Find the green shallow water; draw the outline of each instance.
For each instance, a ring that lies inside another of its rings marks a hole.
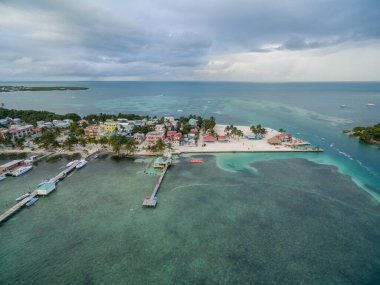
[[[267,284],[378,284],[380,280],[380,206],[376,200],[358,187],[349,176],[342,175],[336,167],[319,164],[300,158],[273,159],[268,161],[246,160],[246,168],[230,166],[235,172],[218,167],[222,160],[227,161],[223,155],[203,155],[204,164],[191,165],[189,156],[180,157],[165,178],[159,193],[159,203],[156,209],[141,209],[142,198],[150,194],[158,177],[144,172],[149,166],[152,159],[116,160],[105,156],[91,162],[59,184],[57,192],[39,200],[35,206],[21,211],[0,227],[0,284]],[[36,185],[42,178],[53,176],[68,160],[62,159],[52,163],[42,162],[30,172],[19,178],[8,178],[0,184],[0,206],[3,211],[30,184]]]

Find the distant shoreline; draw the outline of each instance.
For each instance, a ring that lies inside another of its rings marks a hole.
[[[66,86],[45,86],[47,87],[41,86],[30,87],[22,86],[0,86],[0,92],[10,92],[29,91],[57,91],[76,90],[87,90],[90,88],[86,87]]]

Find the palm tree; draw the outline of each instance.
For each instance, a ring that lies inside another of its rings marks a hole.
[[[287,131],[285,129],[281,128],[279,130],[280,133],[285,133]]]

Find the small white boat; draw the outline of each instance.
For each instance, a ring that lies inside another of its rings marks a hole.
[[[80,160],[78,164],[76,166],[77,169],[79,169],[85,166],[88,162],[86,160],[82,159],[83,160]]]
[[[32,169],[33,166],[24,166],[20,167],[14,171],[9,174],[16,177],[21,175]]]
[[[344,105],[340,105],[340,108],[345,108],[347,106],[343,104]]]
[[[16,201],[19,202],[26,198],[26,197],[30,196],[31,192],[27,192],[29,193],[26,193],[17,198]]]
[[[69,167],[73,165],[73,164],[78,162],[78,160],[74,160],[72,161],[68,163],[67,163],[66,167]]]
[[[368,103],[367,106],[374,106],[376,105],[372,103]]]
[[[6,177],[5,175],[0,175],[0,181],[4,180]]]

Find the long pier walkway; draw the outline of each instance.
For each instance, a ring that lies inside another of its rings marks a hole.
[[[67,168],[63,171],[61,172],[57,175],[49,180],[49,182],[53,182],[56,183],[63,179],[64,178],[75,169],[75,168],[79,162],[76,162],[71,165],[71,166]]]
[[[19,202],[14,206],[1,215],[0,216],[0,224],[16,212],[23,206],[32,198],[38,195],[37,190],[36,190],[31,193],[32,194]],[[67,168],[54,177],[49,180],[49,182],[57,183],[63,179],[70,173],[74,170],[79,162],[75,162]]]
[[[143,202],[142,206],[149,207],[156,207],[157,201],[155,197],[160,187],[164,177],[168,169],[169,165],[167,164],[166,164],[157,183],[156,184],[154,189],[150,197],[146,197]]]
[[[36,196],[37,196],[37,191],[33,191],[30,195],[19,202],[14,206],[8,210],[0,216],[0,223],[7,219],[10,216],[16,212],[23,206],[32,198]]]

